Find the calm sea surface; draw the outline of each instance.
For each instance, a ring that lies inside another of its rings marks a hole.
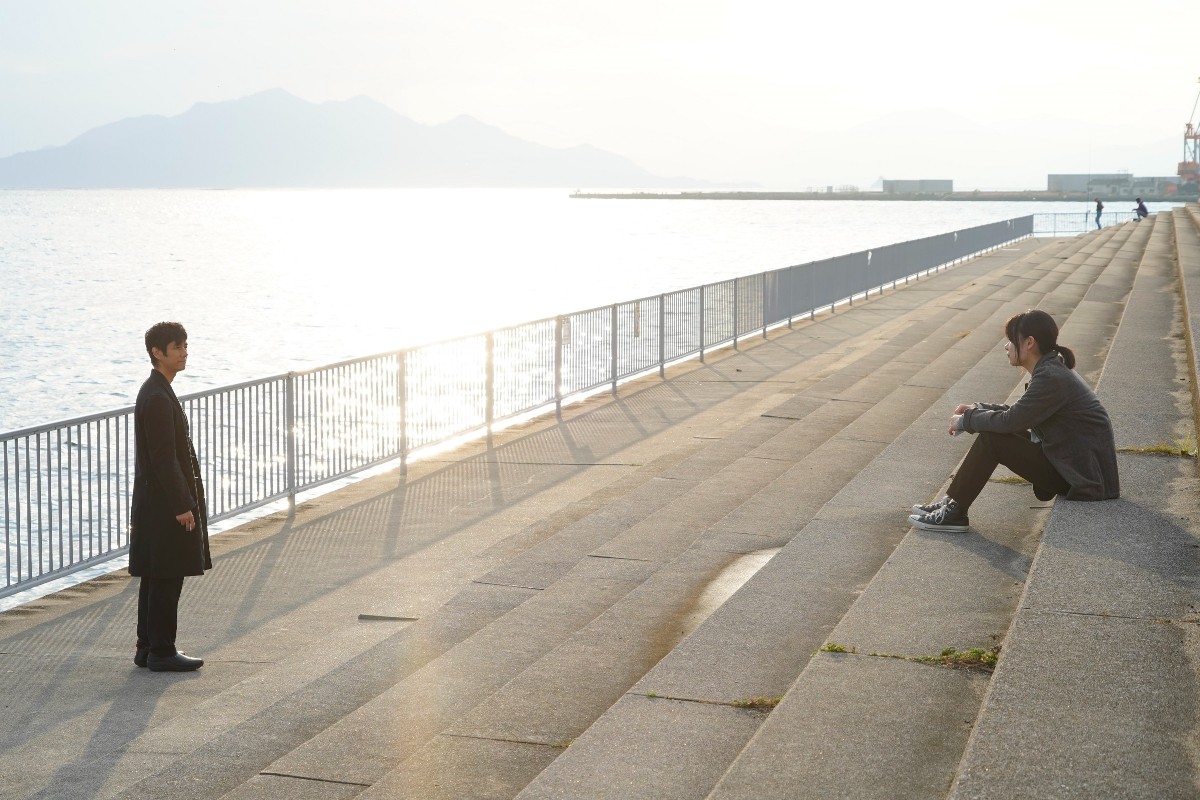
[[[180,320],[188,328],[191,359],[175,386],[181,394],[729,278],[1032,213],[1088,211],[1079,203],[570,200],[565,190],[244,190],[0,191],[0,432],[130,405],[149,367],[142,343],[143,330],[158,319]]]

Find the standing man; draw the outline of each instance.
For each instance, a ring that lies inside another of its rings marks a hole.
[[[1100,220],[1104,205],[1098,197],[1095,200],[1096,207],[1095,208],[1095,221],[1097,229],[1101,229],[1101,224]]]
[[[207,533],[207,512],[199,464],[190,439],[188,422],[170,383],[185,368],[188,353],[186,330],[177,322],[159,322],[145,332],[145,346],[154,367],[138,393],[134,413],[136,457],[130,528],[129,574],[140,578],[135,665],[155,671],[189,671],[201,668],[204,660],[187,656],[176,649],[177,613],[184,577],[201,575],[212,566]]]

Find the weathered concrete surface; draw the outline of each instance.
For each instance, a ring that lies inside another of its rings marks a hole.
[[[837,740],[845,769],[864,730],[903,738],[899,747],[861,762],[866,773],[891,769],[900,788],[944,773],[971,727],[959,710],[978,704],[986,678],[898,660],[823,655],[810,663],[813,648],[844,620],[883,642],[883,633],[845,610],[880,599],[874,592],[932,594],[934,583],[880,580],[872,566],[892,560],[915,573],[939,559],[968,571],[981,563],[1007,582],[1027,565],[1032,541],[1019,522],[999,521],[976,545],[926,540],[906,555],[892,548],[903,538],[906,503],[933,496],[967,443],[941,436],[930,459],[879,458],[901,439],[928,443],[948,392],[994,394],[1013,374],[988,366],[1006,313],[1039,304],[1073,311],[1098,370],[1115,325],[1109,305],[1119,303],[1133,229],[1110,229],[1079,240],[1024,242],[854,307],[689,364],[564,410],[562,421],[539,419],[412,467],[407,477],[384,475],[217,538],[217,570],[185,586],[180,642],[209,663],[193,675],[152,675],[129,664],[136,585],[113,575],[0,617],[0,795],[7,797],[347,798],[352,797],[704,797],[763,725],[764,713],[733,706],[732,699],[785,691],[805,664],[830,671],[851,720],[863,696],[905,688]],[[764,565],[716,611],[696,605],[728,571]],[[930,643],[951,636],[934,609],[915,604],[910,619],[926,621]],[[802,686],[765,719],[785,721],[803,702]],[[803,630],[778,624],[795,608],[810,615]],[[932,730],[912,734],[912,697]],[[996,486],[997,505],[1022,487]],[[816,760],[784,767],[800,776]],[[1041,260],[1013,264],[1037,250]]]
[[[942,315],[943,323],[954,327],[953,348],[929,336],[918,346],[930,353],[896,395],[900,404],[881,401],[871,410],[892,425],[879,454],[861,470],[837,482],[843,487],[779,553],[626,695],[710,705],[781,695],[846,614],[854,615],[896,557],[892,550],[908,529],[906,517],[914,492],[940,488],[967,445],[944,435],[947,410],[960,400],[1009,394],[1015,374],[999,356],[998,336],[1012,307],[982,302],[969,306],[973,315]],[[712,757],[746,733],[715,728],[691,732],[685,743],[675,738],[674,706],[639,707],[620,701],[520,796],[563,796],[602,770],[615,752],[629,775],[620,784],[625,797],[657,797],[663,788],[651,777],[656,767],[693,771],[697,777],[671,790],[672,797],[707,797]],[[727,778],[719,790],[746,797],[821,796],[826,783],[811,783],[775,763],[778,752],[800,753],[808,739],[841,733],[813,729],[821,724],[813,709],[788,700],[767,719],[754,744],[766,741],[753,757],[744,757],[730,770],[752,778]],[[959,581],[960,595],[995,605],[981,634],[977,616],[967,615],[972,634],[992,645],[1008,624],[1035,544],[1033,518],[1004,509],[994,497],[991,504],[1004,524],[999,536],[1019,542],[1025,553],[1006,557],[1007,547],[975,547],[966,559],[986,562]],[[945,567],[957,554],[951,550],[914,558],[926,579],[900,595],[893,588],[882,591],[887,626],[899,625],[905,646],[886,652],[917,655],[929,652],[914,646],[914,632],[938,641],[937,653],[947,644],[944,627],[962,617],[957,595],[947,596]],[[881,741],[862,736],[850,740],[863,751],[839,750],[841,764],[855,776],[835,774],[833,765],[812,760],[806,774],[822,774],[850,796],[854,779],[878,786],[882,796],[903,796],[912,786],[905,776],[891,777],[895,766],[877,762],[885,776],[863,766],[881,747]],[[1024,283],[1016,296],[1030,306],[1063,293],[1078,300],[1087,279],[1108,268],[1108,260],[1097,260],[1089,267],[1073,264],[1042,273],[1043,282]],[[947,753],[941,753],[937,784],[945,792],[970,727],[961,725]],[[973,587],[985,573],[1002,585],[1006,602],[995,604],[984,587]],[[958,713],[972,719],[979,705],[981,690],[961,695]],[[624,738],[623,728],[656,712],[664,715],[657,727],[641,722],[635,742]],[[898,415],[915,387],[924,393],[918,417]],[[875,693],[854,696],[866,716],[878,704]],[[957,375],[959,380],[928,388],[931,374]],[[770,509],[770,488],[756,498],[755,511]],[[900,708],[907,690],[893,686],[887,690]],[[863,426],[857,421],[840,436],[859,436]],[[893,661],[892,667],[903,670],[909,662]],[[946,360],[955,368],[936,373]],[[842,705],[838,707],[852,716],[860,712]],[[920,605],[929,598],[934,614]],[[941,537],[946,548],[955,537]],[[974,363],[964,377],[963,364]],[[667,767],[659,753],[669,753]],[[1014,559],[1021,573],[1014,577]]]
[[[1139,452],[1119,453],[1122,498],[1098,503],[1060,503],[1055,505],[982,714],[965,753],[952,798],[1091,797],[1194,798],[1200,794],[1200,485],[1194,460]],[[1194,437],[1190,386],[1195,377],[1188,365],[1181,328],[1190,323],[1183,316],[1175,276],[1172,218],[1160,214],[1153,225],[1138,224],[1151,237],[1098,390],[1114,421],[1119,446],[1142,448]]]

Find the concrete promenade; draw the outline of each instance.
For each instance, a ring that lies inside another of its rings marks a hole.
[[[207,662],[196,674],[150,673],[131,664],[137,583],[117,573],[0,614],[0,798],[294,798],[1013,798],[1200,798],[1200,491],[1195,458],[1165,452],[1195,446],[1198,409],[1195,343],[1200,334],[1200,208],[1193,206],[1074,238],[1024,240],[875,298],[716,353],[589,400],[396,473],[382,475],[213,538],[215,570],[185,583],[178,644]],[[1031,306],[1049,310],[1114,419],[1123,498],[1102,503],[1044,503],[1002,471],[972,509],[970,533],[940,535],[909,528],[908,505],[941,495],[971,439],[944,433],[955,403],[1019,397],[1022,381],[1001,352],[1003,320]],[[929,660],[947,648],[1000,650],[996,670],[954,668]]]

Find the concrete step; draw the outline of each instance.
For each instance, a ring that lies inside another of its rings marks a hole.
[[[1034,550],[1039,513],[1028,488],[999,484],[989,489],[971,511],[975,529],[967,536],[910,531],[827,639],[856,652],[815,654],[784,698],[712,792],[713,798],[786,797],[836,784],[847,797],[939,797],[949,784],[987,683],[986,675],[935,667],[907,659],[938,655],[944,648],[988,648],[1001,644]],[[1001,396],[1012,388],[1012,369],[996,360],[968,372],[926,419],[911,427],[878,461],[863,483],[879,492],[904,491],[912,452],[931,459],[931,436],[944,427],[948,411],[956,403]],[[1092,280],[1079,273],[1080,283],[1068,282],[1046,296],[1043,306],[1057,308],[1059,321],[1083,301],[1077,289]],[[993,392],[979,394],[980,382],[990,380]]]
[[[1058,502],[1053,509],[1001,659],[951,792],[951,798],[1080,797],[1196,798],[1200,784],[1195,758],[1195,701],[1200,684],[1195,665],[1200,662],[1200,559],[1200,485],[1193,460],[1134,451],[1118,452],[1122,499],[1095,503]],[[1159,213],[1098,390],[1113,420],[1119,450],[1171,443],[1195,433],[1191,395],[1182,330],[1186,324],[1178,294],[1174,218]]]
[[[328,739],[335,742],[338,740],[338,736],[336,732],[331,732],[329,736],[323,736],[323,739]],[[278,769],[274,768],[270,771],[286,771],[295,769],[293,765],[286,769],[283,769],[283,764],[278,765]],[[370,711],[365,711],[364,715],[370,715]],[[395,705],[390,705],[389,708],[395,708]],[[312,746],[319,746],[315,744]]]
[[[159,768],[164,752],[188,756],[214,737],[234,732],[245,741],[270,728],[279,711],[275,704],[304,695],[316,677],[334,673],[341,682],[339,702],[310,715],[307,724],[332,721],[394,683],[397,662],[415,668],[531,596],[519,587],[473,588],[470,580],[500,565],[531,538],[548,536],[610,506],[627,517],[638,504],[645,514],[659,507],[681,481],[655,482],[655,477],[704,447],[693,436],[674,431],[693,422],[706,434],[722,434],[722,417],[743,401],[755,412],[762,398],[743,400],[752,392],[720,377],[679,387],[665,384],[641,415],[632,405],[605,403],[576,411],[565,425],[510,439],[463,465],[420,465],[398,489],[389,477],[338,494],[345,506],[309,519],[302,507],[296,521],[277,518],[222,537],[213,544],[226,555],[217,573],[190,583],[184,597],[184,633],[207,658],[205,693],[191,694],[174,687],[157,723],[163,733],[130,729],[136,740],[125,743],[131,761],[156,753],[131,769],[113,769],[113,749],[104,749],[58,776],[62,782],[102,780],[106,791]],[[100,704],[83,713],[69,704],[58,718],[39,705],[21,705],[18,714],[46,721],[38,726],[20,726],[25,744],[11,755],[38,768],[20,771],[32,784],[69,762],[26,757],[60,738],[65,724],[85,731],[104,716]],[[77,612],[74,622],[97,641],[81,657],[108,659],[121,673],[128,670],[127,629],[135,596],[128,580],[107,581],[125,588],[104,610],[100,627],[90,611]],[[6,656],[16,659],[44,658],[50,667],[45,690],[78,667],[58,656],[63,642],[31,626],[24,637],[6,638]],[[643,443],[658,432],[668,452],[646,464],[613,459],[614,454],[640,459],[657,451]],[[598,428],[607,452],[592,446],[586,454],[571,445]],[[31,683],[9,685],[10,697],[39,697],[37,675]],[[625,527],[615,516],[587,521],[610,532]],[[220,702],[207,702],[214,684],[228,692]],[[489,502],[499,486],[511,508]],[[835,344],[838,336],[828,331],[814,348]],[[378,622],[358,623],[360,613],[386,619]],[[383,669],[346,665],[356,659]],[[131,703],[123,689],[113,702]],[[27,619],[41,614],[42,608],[28,608]],[[547,492],[555,494],[554,505],[541,501]],[[47,610],[64,598],[46,600]]]
[[[1180,287],[1180,299],[1183,316],[1183,334],[1187,347],[1187,357],[1192,385],[1192,394],[1195,427],[1200,431],[1200,205],[1194,203],[1173,212],[1176,247],[1176,262]]]
[[[895,543],[882,536],[847,538],[844,528],[856,512],[843,507],[828,518],[822,513],[691,636],[679,646],[523,793],[523,797],[562,796],[572,787],[586,786],[597,796],[646,797],[702,796],[758,724],[759,716],[731,705],[738,700],[762,694],[779,694],[788,686],[806,657],[854,599],[855,585],[864,586]],[[618,762],[624,777],[607,789],[591,788]],[[1001,318],[997,315],[985,340],[975,359],[993,349]],[[697,788],[716,765],[718,770],[697,796]],[[944,386],[923,400],[922,409],[944,392]],[[807,623],[790,630],[778,620]],[[881,445],[894,440],[896,430],[880,438]],[[863,543],[880,546],[875,554],[864,550]],[[887,510],[891,518],[904,519],[897,509]],[[942,347],[943,356],[952,361],[955,353]],[[776,521],[768,518],[759,521],[766,528]],[[730,659],[735,647],[739,658]]]
[[[684,509],[665,509],[662,518],[654,517],[634,527],[591,555],[618,563],[663,564],[660,570],[565,644],[534,665],[447,732],[456,750],[496,747],[495,740],[509,742],[515,757],[512,767],[519,779],[527,765],[531,745],[553,748],[572,738],[649,668],[688,628],[689,607],[717,569],[724,569],[736,555],[727,541],[689,547],[707,525]],[[412,686],[399,684],[376,701],[271,767],[270,773],[375,784],[377,764],[365,764],[351,752],[339,752],[352,746],[356,752],[367,751],[383,765],[389,756],[399,762],[405,751],[395,747],[395,708],[411,706],[416,699]],[[799,427],[807,431],[796,440],[807,443],[802,450],[820,463],[854,463],[855,454],[842,448],[833,456],[813,446],[827,438],[831,422],[839,428],[852,417],[838,420],[832,415],[861,414],[866,405],[842,401],[827,403],[796,421],[777,413],[767,417],[775,428],[788,421],[790,434]],[[697,488],[693,501],[702,506],[723,494],[726,509],[743,507],[744,498],[729,494],[725,487],[742,483],[741,470],[754,475],[748,486],[761,486],[783,466],[803,457],[796,453],[788,463],[779,458],[763,458],[756,452]],[[579,686],[596,660],[608,666],[599,679],[582,691]],[[404,770],[395,780],[424,774],[404,760]],[[832,493],[851,473],[831,475],[828,492]],[[529,576],[506,569],[505,579],[528,584]],[[858,449],[868,453],[857,461],[866,463],[876,448],[859,444]],[[444,677],[451,667],[432,663],[429,669]],[[763,547],[764,542],[744,543],[735,546],[738,551]],[[663,620],[679,625],[679,631],[663,631]],[[957,339],[958,323],[946,335],[948,342]],[[583,574],[577,566],[576,574],[562,580],[567,583]],[[449,745],[443,742],[431,746],[438,752]],[[381,792],[399,791],[389,782]],[[726,537],[759,538],[730,532]],[[654,545],[647,549],[642,543],[652,536]],[[439,779],[457,786],[444,772]],[[673,518],[681,513],[685,518],[682,526]],[[878,380],[870,373],[861,380]],[[687,472],[687,462],[676,468]],[[422,758],[420,751],[408,758]]]
[[[788,343],[673,369],[675,381],[630,387],[616,402],[601,397],[564,411],[564,423],[535,422],[494,436],[491,448],[476,444],[445,460],[414,464],[404,481],[387,475],[342,491],[322,502],[215,539],[219,570],[185,588],[182,634],[208,661],[200,681],[130,672],[127,646],[136,586],[117,575],[2,618],[6,710],[15,722],[0,758],[0,773],[19,776],[20,787],[57,786],[76,796],[134,796],[147,788],[183,797],[211,797],[229,791],[302,743],[538,596],[555,581],[528,587],[472,582],[574,525],[617,532],[680,496],[669,487],[698,479],[702,457],[721,461],[712,443],[733,448],[741,425],[728,420],[778,411],[783,419],[811,398],[782,397],[769,376],[799,354],[813,353],[812,367],[826,367],[847,357],[842,344],[890,328],[877,301],[770,342]],[[557,617],[552,606],[528,629],[513,625],[511,631],[531,631],[527,656],[583,622],[597,605],[573,596]],[[641,579],[637,572],[589,577],[589,597],[612,597]],[[476,640],[479,664],[508,642],[504,635]],[[923,280],[905,290],[927,298],[895,312],[913,311],[942,290]],[[835,394],[836,372],[805,377],[803,385]],[[940,286],[958,286],[973,275],[965,266],[934,277]],[[42,663],[36,674],[8,667]],[[115,678],[97,682],[97,668]],[[1068,249],[1059,242],[1038,247]]]

